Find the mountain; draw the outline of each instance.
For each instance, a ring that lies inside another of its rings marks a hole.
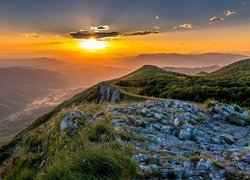
[[[90,85],[92,85],[98,82],[117,77],[125,74],[129,72],[129,68],[123,68],[108,66],[104,66],[89,64],[84,63],[80,61],[66,61],[50,58],[44,57],[40,57],[42,58],[24,59],[11,59],[3,60],[5,59],[0,59],[0,67],[20,67],[24,66],[29,67],[36,69],[42,69],[52,71],[61,74],[66,77],[73,82],[77,84],[81,84],[84,83]]]
[[[189,75],[195,75],[201,72],[211,73],[212,72],[218,70],[222,68],[221,66],[213,65],[215,66],[201,67],[193,68],[177,67],[163,67],[163,69],[169,71],[176,72]]]
[[[6,67],[21,67],[19,66],[31,67],[35,68],[44,69],[53,67],[53,69],[57,67],[62,65],[65,62],[56,59],[50,58],[42,57],[40,58],[36,58],[18,59],[0,59],[0,66],[1,68]]]
[[[233,81],[239,81],[246,82],[250,82],[250,59],[245,59],[231,64],[227,66],[209,74],[209,78],[210,77],[218,79],[227,79]]]
[[[61,104],[51,111],[39,118],[9,142],[0,148],[0,173],[2,178],[9,179],[134,179],[191,179],[195,178],[202,179],[208,178],[215,179],[249,179],[249,171],[249,142],[250,119],[247,110],[235,104],[225,104],[210,100],[203,104],[160,98],[161,94],[167,91],[177,91],[175,95],[181,95],[182,85],[188,88],[197,87],[197,91],[192,92],[196,97],[201,89],[210,98],[222,100],[220,96],[211,96],[212,87],[218,89],[218,94],[223,90],[223,86],[236,88],[230,82],[202,77],[184,75],[179,73],[169,72],[155,66],[147,65],[125,76],[97,84]],[[210,88],[206,89],[199,85],[204,82]],[[234,85],[241,86],[241,82],[235,81]],[[231,93],[226,100],[231,101]],[[244,97],[237,102],[244,102]],[[217,87],[220,82],[222,87]],[[185,97],[193,98],[185,95],[181,99]]]
[[[140,67],[146,64],[153,65],[161,67],[171,66],[172,67],[183,67],[184,64],[186,68],[202,67],[218,65],[219,66],[224,66],[239,60],[242,59],[246,58],[248,56],[237,54],[228,54],[216,53],[194,54],[180,54],[172,53],[168,54],[163,53],[159,54],[142,54],[135,57],[125,58],[118,61],[117,60],[117,64],[119,64],[125,67],[136,68]]]

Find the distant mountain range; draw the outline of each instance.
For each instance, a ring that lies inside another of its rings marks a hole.
[[[164,67],[162,68],[168,71],[176,72],[189,75],[195,75],[201,72],[210,73],[215,71],[223,67],[221,66],[214,65],[214,66],[203,67],[193,68],[177,67]]]
[[[135,57],[124,58],[120,60],[116,60],[118,61],[116,63],[121,65],[125,67],[129,67],[138,68],[146,64],[151,65],[153,65],[161,67],[182,67],[187,68],[202,67],[213,66],[215,65],[220,66],[224,66],[239,60],[242,59],[247,58],[248,56],[237,54],[230,54],[216,53],[194,54],[182,54],[172,53],[168,54],[164,53],[159,53],[161,54],[142,54]]]

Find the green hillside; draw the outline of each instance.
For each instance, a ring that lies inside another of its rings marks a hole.
[[[224,67],[221,69],[209,74],[208,76],[209,78],[220,79],[226,79],[230,81],[235,81],[250,82],[250,59],[247,59],[243,60],[236,62]]]
[[[117,88],[132,93],[139,95],[151,97],[168,98],[184,100],[193,101],[201,103],[209,99],[214,99],[223,102],[232,103],[236,103],[248,107],[250,106],[250,85],[249,76],[250,78],[249,64],[250,60],[243,60],[225,67],[213,73],[200,76],[189,76],[177,73],[169,72],[165,71],[164,73],[161,69],[154,66],[147,66],[140,69],[122,78],[113,81]]]

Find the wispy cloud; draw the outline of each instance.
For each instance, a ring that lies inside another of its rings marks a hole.
[[[216,22],[222,21],[225,19],[223,18],[214,16],[210,18],[208,22],[210,24],[212,24]]]
[[[177,26],[173,27],[176,29],[180,28],[181,29],[193,29],[193,24],[185,23],[187,24],[181,24]]]
[[[159,31],[150,30],[147,30],[143,31],[138,31],[130,32],[122,34],[124,36],[136,36],[145,35],[154,34],[158,34],[161,32]]]
[[[35,38],[39,38],[40,36],[36,33],[25,33],[20,35],[23,37],[28,38],[32,37]]]
[[[224,12],[224,15],[227,16],[231,16],[237,13],[234,11],[228,10]]]
[[[110,26],[108,25],[101,25],[97,26],[93,26],[89,29],[96,31],[97,32],[102,31],[106,31],[110,29]]]

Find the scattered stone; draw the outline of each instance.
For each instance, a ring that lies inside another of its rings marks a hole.
[[[68,128],[72,129],[76,129],[75,128],[77,125],[78,121],[76,118],[75,120],[72,113],[68,113],[63,119],[60,124],[60,129],[63,130]]]
[[[174,100],[168,101],[148,100],[143,103],[138,104],[134,103],[122,108],[113,106],[107,110],[110,112],[121,117],[110,120],[117,131],[130,132],[135,137],[145,137],[128,141],[126,140],[120,140],[124,144],[134,146],[136,150],[133,155],[133,159],[138,163],[141,170],[146,179],[203,179],[207,178],[216,179],[226,179],[226,173],[234,173],[241,172],[244,176],[249,177],[250,163],[250,146],[246,147],[246,142],[250,142],[250,126],[236,126],[229,123],[227,119],[233,116],[236,122],[245,122],[244,119],[248,118],[248,114],[243,108],[219,103],[215,103],[209,110],[199,108],[189,103]]]

